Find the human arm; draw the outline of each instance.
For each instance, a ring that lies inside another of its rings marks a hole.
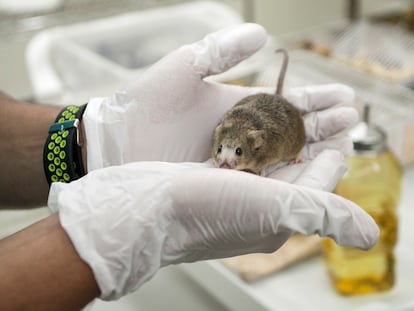
[[[35,307],[44,310],[78,310],[100,293],[89,266],[79,257],[66,233],[61,226],[57,215],[53,215],[7,238],[0,240],[0,287],[2,294],[0,298],[0,310],[21,310]],[[42,205],[46,205],[49,189],[43,169],[43,149],[48,129],[55,119],[62,107],[56,106],[22,102],[11,98],[5,94],[0,92],[0,114],[3,118],[0,124],[0,168],[1,172],[0,185],[0,207],[17,208],[37,207]]]
[[[3,206],[11,207],[16,206],[40,206],[46,204],[49,187],[46,181],[43,169],[43,149],[49,127],[54,121],[61,108],[62,107],[47,105],[38,105],[15,100],[0,92],[0,115],[3,119],[0,123],[0,169],[1,173],[0,184],[0,207]]]
[[[19,232],[0,241],[0,287],[1,291],[0,300],[0,310],[79,310],[94,298],[99,296],[99,290],[90,268],[79,256],[68,236],[60,224],[57,213]]]

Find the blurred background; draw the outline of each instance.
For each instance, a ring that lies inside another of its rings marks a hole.
[[[164,268],[137,292],[114,302],[97,301],[87,309],[96,310],[264,310],[291,311],[302,310],[413,311],[412,286],[414,282],[413,254],[414,196],[412,192],[414,182],[414,1],[408,0],[256,0],[195,1],[139,0],[0,0],[0,90],[18,99],[39,103],[51,103],[57,105],[82,104],[92,97],[108,96],[126,82],[138,77],[150,66],[167,53],[183,44],[194,42],[210,32],[246,21],[262,24],[270,35],[268,44],[254,56],[225,73],[209,78],[213,81],[243,85],[275,85],[281,61],[273,50],[282,46],[290,51],[290,62],[285,84],[289,87],[323,83],[346,83],[356,90],[356,99],[350,104],[360,111],[360,123],[353,133],[355,154],[347,159],[350,170],[336,192],[346,197],[351,193],[359,193],[359,198],[349,197],[371,212],[381,226],[384,240],[391,241],[388,245],[380,245],[369,255],[338,249],[315,236],[310,237],[294,236],[280,251],[265,256],[261,254]],[[5,209],[0,212],[0,239],[50,214],[46,207],[17,211]],[[374,276],[366,287],[367,276],[359,283],[349,283],[347,278],[356,278],[357,272]],[[336,273],[342,274],[346,281],[342,283]]]
[[[151,0],[38,0],[34,1],[22,0],[17,1],[7,0],[0,0],[0,73],[0,86],[2,90],[18,98],[30,98],[33,94],[25,62],[25,49],[28,42],[37,32],[51,27],[86,21],[136,10],[140,10],[185,2],[185,1]],[[345,19],[351,15],[361,17],[365,17],[377,14],[393,12],[402,7],[409,8],[411,1],[382,0],[363,0],[359,1],[341,0],[336,1],[322,0],[307,1],[303,0],[280,1],[263,0],[259,1],[249,0],[216,1],[229,5],[247,21],[254,21],[264,25],[271,35],[284,35],[300,31],[304,31],[314,27],[322,27],[332,22]]]

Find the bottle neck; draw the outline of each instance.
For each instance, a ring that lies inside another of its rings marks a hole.
[[[384,154],[388,152],[389,150],[389,149],[385,147],[381,149],[372,150],[366,149],[368,150],[360,149],[354,149],[350,155],[353,156],[357,156],[374,157],[379,156]]]
[[[355,154],[368,155],[378,155],[387,152],[388,150],[387,144],[385,139],[381,140],[378,140],[373,143],[372,141],[354,141],[353,146],[353,150]]]

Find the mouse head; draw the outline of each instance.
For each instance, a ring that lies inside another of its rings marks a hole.
[[[215,167],[240,170],[260,175],[263,168],[260,164],[260,160],[262,156],[265,143],[265,133],[263,130],[247,128],[236,126],[230,121],[225,121],[217,127],[214,133],[212,156]]]

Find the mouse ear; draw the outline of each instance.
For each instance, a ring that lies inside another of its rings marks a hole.
[[[234,125],[234,121],[232,120],[225,120],[219,124],[220,125],[216,127],[219,129],[224,129],[232,127]]]
[[[254,149],[258,149],[259,148],[263,145],[264,141],[264,130],[249,130],[247,134],[248,139],[252,139],[253,141],[253,145]]]
[[[225,120],[222,124],[224,128],[229,128],[233,126],[234,122],[233,120]]]
[[[217,133],[224,129],[229,128],[231,128],[233,126],[234,122],[231,120],[225,120],[222,122],[216,127],[215,132]]]

